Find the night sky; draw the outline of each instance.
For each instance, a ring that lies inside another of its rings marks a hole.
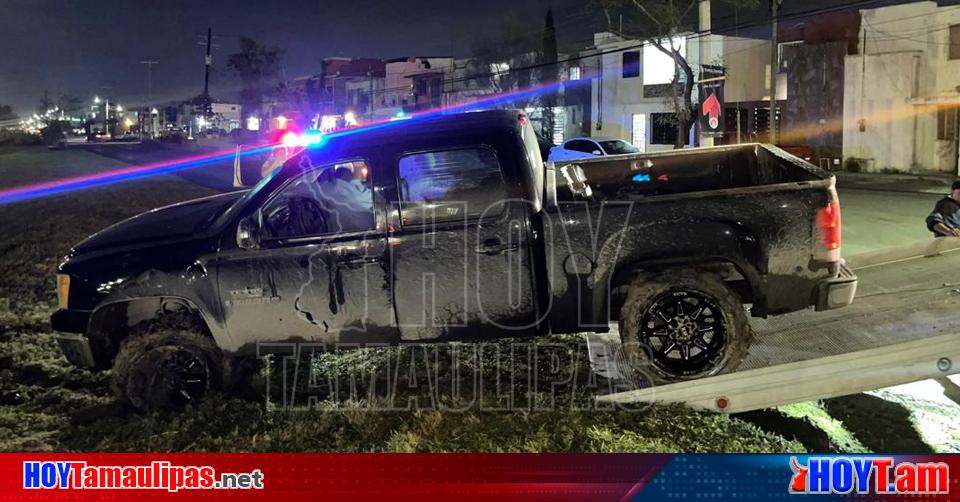
[[[204,40],[207,26],[214,29],[214,72],[211,78],[211,95],[224,100],[235,99],[237,84],[227,73],[225,56],[236,51],[238,35],[249,35],[263,44],[285,48],[284,68],[287,79],[317,72],[320,58],[332,56],[398,57],[403,56],[467,56],[473,41],[483,33],[494,33],[508,16],[529,24],[532,30],[542,30],[544,15],[549,5],[554,9],[561,48],[588,46],[591,32],[603,27],[602,15],[590,9],[585,0],[414,0],[390,2],[367,0],[331,1],[315,0],[257,1],[165,0],[141,1],[119,0],[0,0],[0,104],[10,104],[22,116],[33,112],[46,88],[53,98],[65,92],[90,101],[96,93],[128,106],[146,103],[147,90],[146,69],[140,60],[160,60],[153,68],[153,95],[155,103],[199,94],[202,89]],[[785,0],[785,10],[848,3],[834,0]],[[716,2],[713,16],[725,19],[714,24],[732,23],[732,15]],[[741,13],[740,23],[762,14]]]

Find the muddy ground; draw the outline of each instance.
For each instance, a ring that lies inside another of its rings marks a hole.
[[[641,409],[597,409],[590,397],[608,385],[591,377],[583,344],[577,337],[552,337],[542,342],[551,348],[511,359],[501,356],[509,351],[509,341],[476,349],[462,345],[421,352],[417,348],[376,350],[305,358],[300,369],[325,381],[357,381],[357,376],[374,375],[375,386],[400,382],[399,399],[384,404],[383,394],[343,396],[331,403],[329,387],[317,392],[318,403],[283,412],[276,394],[265,396],[265,379],[276,389],[276,374],[265,373],[242,397],[218,396],[183,411],[139,414],[115,402],[110,392],[109,373],[95,373],[71,367],[60,354],[49,328],[48,317],[55,307],[54,272],[59,261],[74,243],[109,224],[154,207],[211,193],[170,174],[116,185],[0,206],[0,378],[0,451],[35,451],[497,451],[672,452],[920,451],[945,448],[927,445],[917,432],[912,411],[891,400],[870,396],[809,403],[737,417],[694,412],[680,407],[645,407]],[[22,148],[0,154],[0,189],[124,167],[121,162],[79,151],[54,152],[41,148]],[[465,372],[486,388],[482,405],[444,383],[465,381]],[[874,428],[867,426],[877,407],[876,398],[887,412]],[[459,374],[452,371],[452,355],[465,353]],[[517,376],[540,375],[536,383],[518,380]]]

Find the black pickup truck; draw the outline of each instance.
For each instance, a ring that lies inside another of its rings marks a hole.
[[[755,144],[590,160],[559,166],[544,163],[527,116],[517,111],[493,111],[417,118],[328,135],[310,144],[250,190],[219,195],[153,210],[107,228],[75,246],[58,270],[59,309],[51,317],[64,354],[76,365],[113,370],[118,397],[142,409],[180,405],[226,387],[260,343],[291,341],[358,344],[458,341],[609,330],[617,321],[629,363],[650,371],[663,381],[703,377],[735,369],[752,341],[745,304],[756,317],[813,307],[823,311],[851,303],[857,282],[840,258],[840,214],[833,176],[774,147]]]

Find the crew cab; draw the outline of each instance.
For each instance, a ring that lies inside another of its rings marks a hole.
[[[312,142],[249,190],[219,195],[153,210],[111,226],[76,245],[58,269],[59,309],[50,318],[63,352],[75,365],[112,370],[118,397],[140,409],[179,406],[230,386],[243,359],[275,342],[387,344],[484,340],[560,333],[605,332],[617,321],[628,366],[663,381],[697,378],[732,371],[746,354],[752,337],[744,304],[755,317],[811,308],[824,311],[851,303],[857,282],[840,258],[840,210],[833,176],[776,148],[757,144],[600,158],[556,165],[542,161],[533,129],[524,113],[504,110],[423,117],[330,134]]]

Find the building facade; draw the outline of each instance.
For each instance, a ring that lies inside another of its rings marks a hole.
[[[678,133],[673,96],[674,60],[650,44],[638,40],[624,39],[610,33],[602,32],[594,35],[594,45],[581,52],[579,77],[591,79],[589,106],[581,107],[585,115],[582,121],[587,123],[583,128],[587,136],[620,138],[630,142],[642,151],[653,151],[673,149]],[[699,55],[696,37],[689,35],[676,37],[671,43],[685,56],[697,79],[699,64]],[[684,141],[689,145],[695,144],[695,128],[692,128]]]
[[[844,164],[848,169],[867,171],[929,172],[958,173],[958,147],[957,109],[960,104],[960,10],[956,6],[942,7],[935,2],[925,1],[879,8],[862,10],[862,21],[859,36],[864,46],[858,54],[846,56],[842,130]]]
[[[410,57],[385,60],[385,79],[383,92],[376,97],[376,110],[373,116],[377,119],[384,119],[424,109],[434,104],[439,105],[442,99],[442,84],[446,76],[453,73],[453,57]]]

